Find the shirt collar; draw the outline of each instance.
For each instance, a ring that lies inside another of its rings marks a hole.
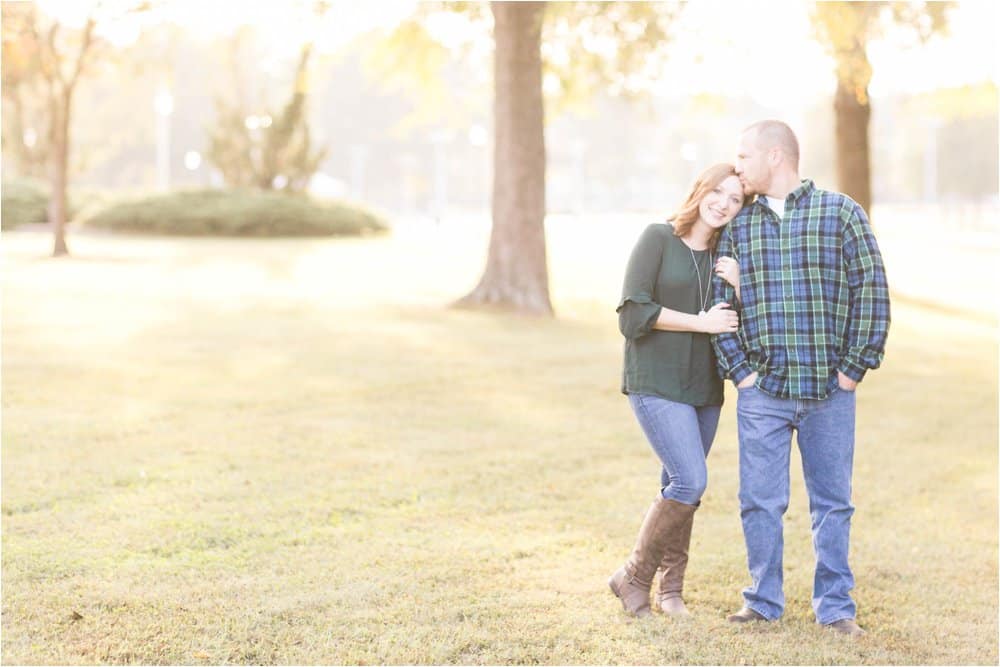
[[[790,208],[788,200],[791,199],[791,207],[794,207],[800,199],[807,196],[815,189],[812,179],[803,179],[799,187],[792,191],[786,198],[786,208]],[[762,194],[757,194],[753,203],[770,208],[767,203],[766,196]]]
[[[803,179],[799,187],[789,194],[793,205],[797,203],[802,198],[810,194],[814,189],[814,185],[812,179]]]

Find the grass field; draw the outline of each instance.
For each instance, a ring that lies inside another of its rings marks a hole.
[[[573,244],[574,230],[559,228],[550,234],[552,287],[559,319],[537,320],[441,308],[472,286],[482,265],[482,234],[412,229],[387,238],[341,241],[152,240],[81,236],[72,240],[73,260],[47,260],[48,238],[28,233],[3,236],[2,662],[38,663],[998,664],[997,346],[995,322],[968,319],[897,301],[885,364],[859,388],[852,555],[863,640],[851,641],[815,626],[810,607],[812,563],[808,513],[797,454],[793,454],[793,496],[786,523],[786,615],[776,624],[730,628],[723,616],[739,607],[747,575],[738,513],[734,396],[730,394],[710,462],[710,488],[697,515],[687,587],[690,620],[628,620],[604,583],[630,550],[643,512],[658,487],[658,467],[619,390],[621,342],[613,312],[632,233],[615,242]]]

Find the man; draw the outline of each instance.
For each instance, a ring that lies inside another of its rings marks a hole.
[[[740,462],[740,505],[751,583],[743,592],[744,608],[727,618],[732,622],[778,619],[785,608],[782,585],[783,517],[789,503],[789,461],[792,433],[796,431],[809,500],[816,564],[812,604],[818,623],[854,637],[865,633],[856,622],[856,607],[848,592],[855,586],[848,560],[855,417],[855,388],[869,370],[881,364],[890,321],[888,290],[881,256],[863,208],[844,194],[820,190],[798,175],[799,150],[796,136],[784,122],[768,120],[749,126],[741,136],[736,168],[747,194],[758,197],[735,217],[720,239],[718,254],[736,259],[740,272],[738,293],[717,275],[714,280],[714,300],[737,304],[740,315],[739,332],[718,335],[713,339],[721,374],[736,383]]]

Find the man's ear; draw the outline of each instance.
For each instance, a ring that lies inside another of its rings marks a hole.
[[[770,166],[774,167],[778,166],[782,162],[783,154],[780,148],[776,147],[769,150],[767,156],[768,162]]]

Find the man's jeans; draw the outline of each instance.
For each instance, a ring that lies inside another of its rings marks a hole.
[[[739,391],[737,408],[740,460],[740,501],[742,522],[752,583],[743,593],[746,605],[771,620],[781,617],[784,607],[782,559],[783,547],[783,516],[789,504],[789,461],[792,431],[798,430],[798,443],[809,500],[816,564],[812,605],[819,623],[826,624],[855,617],[856,607],[849,594],[855,583],[848,562],[850,520],[854,510],[851,500],[855,421],[855,393],[838,388],[825,400],[804,400],[775,398],[752,386]]]
[[[648,394],[631,393],[628,397],[634,412],[650,444],[662,463],[661,482],[661,493],[664,498],[691,505],[698,505],[707,485],[707,473],[706,458],[710,450],[716,431],[722,406],[709,406],[697,407]]]

